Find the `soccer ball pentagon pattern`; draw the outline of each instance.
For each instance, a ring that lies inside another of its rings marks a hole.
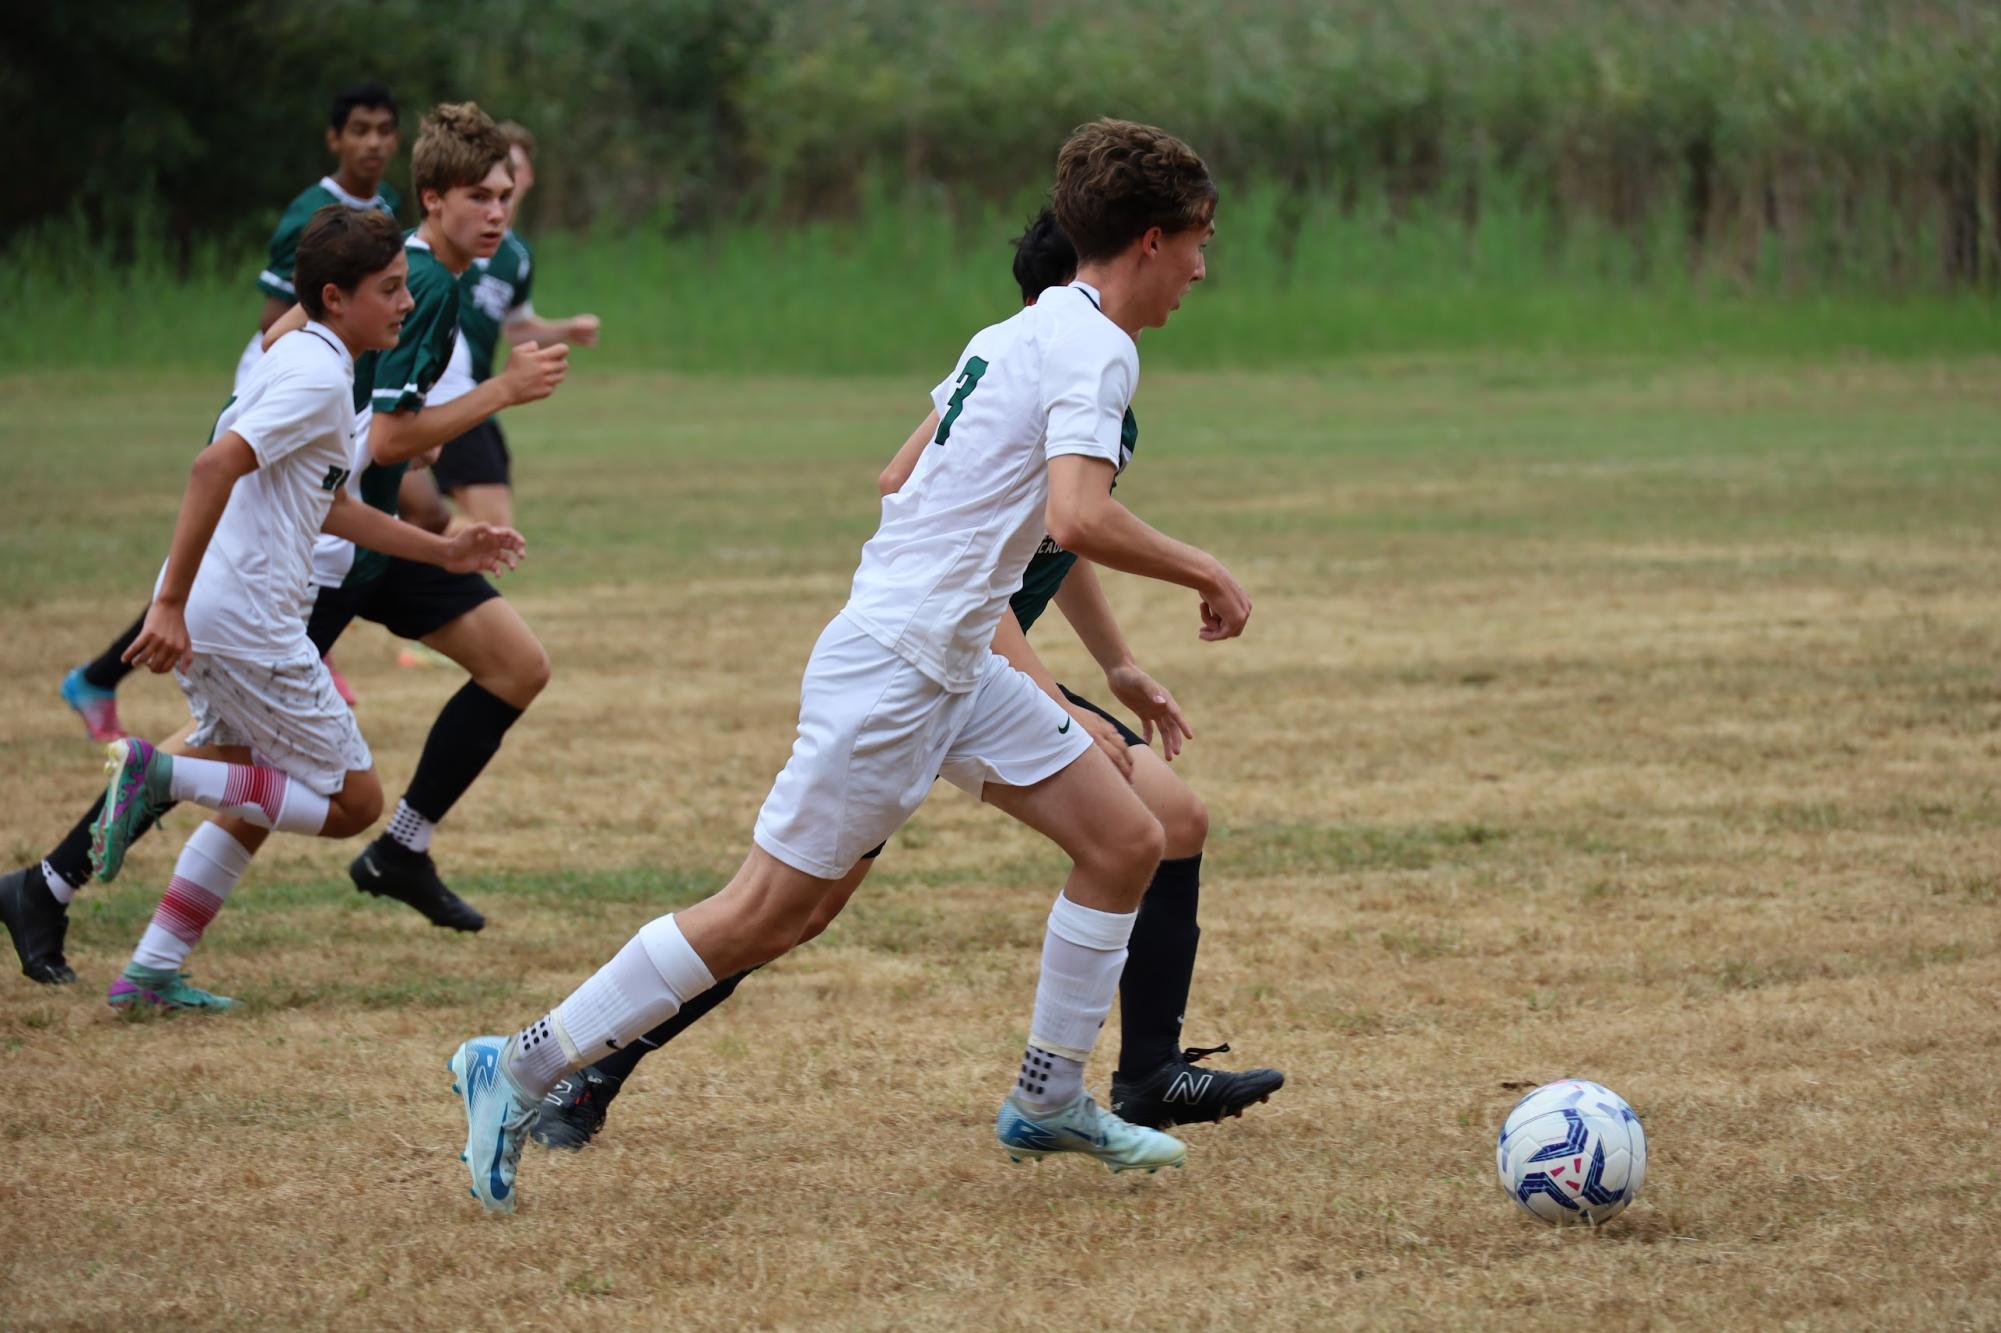
[[[1538,1087],[1520,1100],[1504,1120],[1497,1143],[1497,1167],[1501,1185],[1523,1210],[1550,1223],[1582,1222],[1596,1227],[1621,1213],[1636,1196],[1645,1178],[1646,1138],[1639,1119],[1624,1099],[1596,1082],[1569,1079]]]

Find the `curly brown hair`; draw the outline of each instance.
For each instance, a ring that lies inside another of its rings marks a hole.
[[[451,189],[480,184],[495,165],[508,162],[509,143],[493,120],[474,102],[437,104],[424,119],[412,152],[413,181],[421,210],[423,193],[428,189],[443,194]]]
[[[293,277],[298,299],[310,318],[324,318],[324,289],[329,282],[344,292],[353,292],[364,279],[387,268],[404,247],[402,230],[394,218],[374,209],[356,209],[336,202],[322,207],[311,216],[301,236],[295,259]]]
[[[1159,128],[1128,121],[1105,118],[1078,127],[1060,149],[1051,197],[1057,220],[1076,248],[1080,263],[1111,258],[1153,226],[1174,233],[1211,222],[1219,194],[1202,159],[1186,144]]]

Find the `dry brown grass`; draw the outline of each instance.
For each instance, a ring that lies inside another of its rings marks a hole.
[[[1993,1326],[2001,1321],[1994,1164],[2001,983],[2001,543],[1996,542],[1995,365],[1513,379],[1465,368],[1379,367],[1366,377],[1150,383],[1132,502],[1231,555],[1259,602],[1244,644],[1199,646],[1183,595],[1122,581],[1114,590],[1146,658],[1196,716],[1187,772],[1215,814],[1191,1037],[1288,1070],[1287,1090],[1237,1123],[1191,1129],[1187,1171],[1132,1179],[1069,1161],[1011,1168],[989,1130],[1027,1021],[1039,927],[1061,867],[1045,848],[944,788],[891,849],[878,880],[826,938],[773,967],[638,1077],[600,1145],[573,1159],[529,1149],[518,1216],[489,1221],[466,1196],[444,1057],[460,1037],[532,1017],[657,909],[728,871],[788,742],[799,662],[840,593],[867,515],[868,464],[911,405],[904,385],[579,384],[567,416],[520,414],[516,452],[564,449],[523,505],[541,568],[516,589],[559,674],[439,844],[445,866],[494,921],[478,939],[448,938],[345,887],[346,847],[277,839],[193,964],[250,1008],[222,1018],[122,1023],[101,1005],[191,819],[137,850],[122,882],[79,905],[69,992],[0,980],[7,1172],[0,1174],[0,1322],[9,1326],[392,1327],[602,1323],[654,1327],[1487,1327],[1528,1317],[1589,1326]],[[92,542],[66,478],[33,471],[1,506],[17,533],[0,657],[8,856],[40,855],[90,786],[91,756],[52,696],[55,676],[130,613],[145,561]],[[1557,1233],[1519,1216],[1492,1183],[1492,1134],[1522,1085],[1575,1073],[1609,1083],[1645,1116],[1653,1155],[1645,1194],[1603,1234]],[[372,628],[342,646],[389,789],[398,790],[451,676],[398,670]],[[86,436],[149,486],[134,550],[163,543],[180,455],[133,439],[163,407],[201,417],[203,386],[165,385],[127,410],[99,401]],[[19,385],[9,459],[77,408]],[[171,690],[135,682],[127,716],[156,732],[176,719]],[[1066,679],[1089,679],[1057,622],[1038,637]],[[722,462],[746,417],[760,440],[742,464]],[[750,502],[789,518],[760,545]],[[658,523],[659,553],[619,535]],[[705,498],[661,517],[677,485]]]

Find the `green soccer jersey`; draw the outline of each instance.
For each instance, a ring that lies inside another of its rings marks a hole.
[[[329,204],[342,203],[354,208],[376,208],[394,217],[400,206],[400,196],[385,181],[373,198],[359,199],[341,188],[332,176],[328,176],[303,191],[287,206],[271,238],[267,263],[257,280],[258,289],[269,297],[286,301],[297,300],[292,279],[298,245],[304,229],[313,214]]]
[[[466,342],[475,384],[491,377],[499,340],[508,317],[531,300],[533,251],[512,228],[505,235],[497,252],[489,259],[477,260],[459,279],[461,294],[460,325]]]
[[[1025,633],[1042,614],[1078,558],[1074,553],[1067,551],[1046,536],[1024,572],[1021,588],[1011,598],[1010,607]],[[1129,407],[1122,423],[1121,468],[1129,462],[1137,444],[1138,430],[1136,418]]]
[[[459,329],[459,281],[437,261],[428,244],[411,234],[407,238],[408,288],[415,304],[405,319],[397,346],[384,351],[366,353],[355,362],[355,410],[371,409],[378,414],[422,409],[427,395],[448,364]],[[393,516],[397,513],[399,489],[408,462],[385,465],[369,463],[356,481],[360,500]],[[357,546],[355,560],[346,580],[351,585],[379,577],[388,564],[386,557]]]

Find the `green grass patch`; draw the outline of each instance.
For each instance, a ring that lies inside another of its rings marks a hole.
[[[1147,334],[1147,371],[1310,368],[1366,357],[1494,351],[1565,358],[1910,357],[1989,352],[2001,330],[1995,302],[1978,293],[1892,292],[1867,279],[1834,278],[1802,288],[1776,280],[1704,278],[1670,257],[1635,264],[1629,235],[1585,224],[1557,225],[1536,202],[1498,196],[1475,231],[1441,203],[1396,216],[1349,212],[1330,196],[1300,209],[1276,191],[1251,189],[1225,202],[1208,274],[1165,330]],[[604,319],[603,345],[578,355],[578,368],[832,376],[891,374],[915,377],[917,393],[945,375],[970,333],[1017,308],[1009,247],[1026,207],[961,211],[879,201],[855,220],[788,226],[751,224],[695,233],[636,232],[547,236],[539,247],[535,302],[547,314],[590,309]],[[119,268],[60,236],[17,240],[0,266],[0,305],[34,315],[0,325],[0,372],[61,367],[206,370],[219,400],[262,301],[253,285],[262,255],[205,248],[181,265],[150,249]]]

